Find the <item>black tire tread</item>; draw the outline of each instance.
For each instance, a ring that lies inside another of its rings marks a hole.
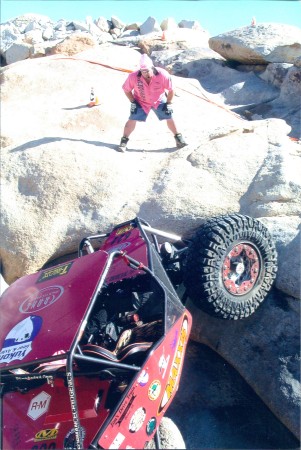
[[[184,283],[189,297],[199,308],[210,314],[227,319],[241,319],[249,316],[258,308],[270,290],[275,279],[277,271],[277,253],[274,243],[268,230],[263,223],[256,219],[240,214],[233,214],[211,218],[197,230],[188,248],[187,259],[184,268]],[[225,290],[220,279],[221,267],[226,249],[234,243],[247,241],[255,244],[258,249],[262,259],[262,269],[256,284],[250,292],[243,296],[234,296]]]

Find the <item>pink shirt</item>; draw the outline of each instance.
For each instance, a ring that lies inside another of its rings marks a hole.
[[[171,77],[169,73],[164,69],[160,68],[156,68],[158,75],[153,75],[149,84],[146,82],[142,75],[139,77],[138,75],[139,71],[136,71],[130,74],[122,86],[123,90],[126,92],[132,92],[135,100],[137,100],[147,115],[152,107],[157,108],[165,94],[165,90],[169,91],[173,89]]]

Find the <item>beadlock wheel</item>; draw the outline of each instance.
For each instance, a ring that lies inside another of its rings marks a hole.
[[[252,315],[266,297],[271,288],[277,274],[277,255],[274,243],[268,230],[259,220],[239,214],[232,214],[211,219],[199,228],[192,239],[188,247],[184,269],[184,283],[188,295],[197,307],[212,315],[228,319],[240,319]]]
[[[261,269],[260,254],[258,250],[252,245],[248,243],[243,243],[234,246],[225,258],[222,269],[222,278],[224,286],[232,295],[243,295],[252,290],[258,278]]]

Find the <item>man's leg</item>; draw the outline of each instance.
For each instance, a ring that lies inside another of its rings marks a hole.
[[[153,108],[153,109],[159,120],[166,120],[167,125],[169,129],[173,134],[175,139],[177,148],[179,149],[184,147],[188,145],[185,141],[181,133],[178,132],[177,127],[174,120],[172,116],[172,110],[168,110],[166,106],[168,106],[164,102],[159,105],[157,109]]]
[[[134,120],[129,119],[126,123],[124,129],[123,136],[121,139],[120,144],[118,148],[119,151],[124,152],[127,150],[127,145],[129,138],[129,137],[134,130],[136,126],[136,121]]]
[[[173,118],[169,119],[167,119],[166,122],[169,129],[173,134],[174,135],[178,134],[177,128],[175,122]]]
[[[129,119],[126,123],[124,129],[123,137],[129,138],[130,135],[134,130],[136,126],[137,121]]]
[[[181,133],[178,132],[176,125],[173,118],[166,120],[168,128],[173,134],[176,141],[176,145],[178,149],[181,148],[182,148],[187,145]]]

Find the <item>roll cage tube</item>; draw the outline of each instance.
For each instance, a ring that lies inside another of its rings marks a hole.
[[[88,254],[92,253],[95,251],[90,241],[93,240],[98,240],[109,236],[109,232],[108,234],[101,234],[89,236],[82,239],[79,245],[78,252],[78,257],[82,257],[83,256],[83,252],[85,249]]]
[[[148,273],[161,285],[160,281],[152,271],[136,260],[127,255],[121,251],[117,251],[110,253],[101,276],[98,282],[89,306],[84,316],[79,329],[75,337],[67,357],[66,366],[66,376],[73,422],[75,433],[76,449],[83,449],[80,422],[78,410],[75,385],[74,380],[73,363],[75,359],[99,363],[99,360],[95,358],[83,355],[79,347],[79,343],[87,325],[88,321],[98,296],[101,291],[110,268],[113,263],[114,258],[118,257],[122,257],[132,268],[142,270]],[[125,363],[102,360],[100,364],[107,365],[133,370],[137,372],[141,370],[141,367],[124,364]],[[86,240],[82,239],[83,246]]]
[[[151,227],[147,222],[137,217],[134,219],[120,224],[116,227],[114,227],[112,231],[117,228],[120,228],[126,225],[134,222],[140,230],[144,237],[147,245],[149,244],[149,239],[146,232],[150,233],[154,242],[155,247],[158,253],[160,253],[160,248],[156,236],[164,237],[172,241],[180,241],[184,242],[182,236],[167,232]],[[89,236],[83,238],[79,245],[78,255],[79,257],[83,256],[84,249],[87,253],[93,253],[95,250],[91,243],[92,240],[99,240],[108,237],[111,233],[105,233]],[[150,264],[151,269],[153,264]]]

